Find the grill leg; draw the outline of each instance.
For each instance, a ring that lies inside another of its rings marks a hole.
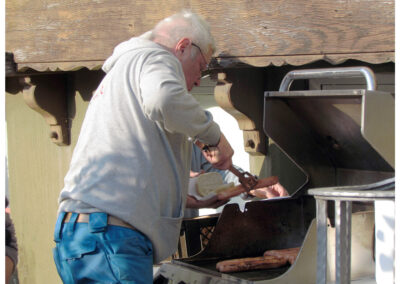
[[[316,284],[325,284],[327,279],[327,200],[319,199],[316,200],[317,210],[317,279]]]
[[[336,284],[350,284],[351,272],[351,221],[352,205],[351,201],[344,201],[336,200],[335,203],[335,218],[336,240],[336,254],[335,258],[336,268]]]

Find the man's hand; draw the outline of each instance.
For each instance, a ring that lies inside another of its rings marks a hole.
[[[206,171],[202,170],[199,172],[195,172],[190,170],[190,178],[193,178],[199,176],[200,174],[204,174],[205,172]]]
[[[218,147],[211,147],[207,150],[203,152],[204,157],[211,163],[213,167],[223,170],[228,169],[231,167],[232,163],[232,157],[234,153],[233,149],[232,148],[227,140],[223,134],[224,133],[221,133],[220,140],[217,146]]]
[[[5,272],[5,276],[6,282],[4,283],[8,284],[10,280],[14,270],[14,263],[9,256],[5,256],[5,267],[6,265]]]
[[[266,187],[258,188],[254,189],[249,192],[250,194],[259,198],[264,198],[262,199],[269,198],[280,197],[287,196],[289,195],[285,188],[278,182],[278,183]]]
[[[206,200],[198,200],[195,198],[189,195],[188,194],[187,199],[186,208],[217,208],[227,203],[229,200],[220,200],[219,201],[218,196],[214,196]]]

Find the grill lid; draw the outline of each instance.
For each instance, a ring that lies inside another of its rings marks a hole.
[[[375,182],[393,176],[394,168],[394,98],[392,94],[385,92],[375,91],[375,76],[369,68],[363,67],[345,68],[306,70],[299,70],[288,73],[282,82],[280,92],[266,92],[264,103],[264,131],[289,158],[305,176],[304,183],[311,187],[318,187]],[[289,91],[288,89],[294,79],[353,77],[356,76],[365,76],[368,90],[328,90],[306,91]]]

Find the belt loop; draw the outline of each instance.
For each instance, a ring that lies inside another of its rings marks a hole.
[[[105,213],[101,212],[97,212],[95,213],[91,213],[89,216],[89,231],[93,233],[105,231],[107,227],[107,223],[108,215]]]
[[[61,240],[61,231],[63,223],[64,217],[65,219],[66,212],[60,212],[60,214],[58,216],[55,227],[54,236],[54,241],[56,242],[60,242]]]
[[[68,222],[68,223],[64,224],[66,225],[66,233],[68,236],[72,235],[74,230],[75,224],[79,214],[77,213],[72,213],[70,218]]]

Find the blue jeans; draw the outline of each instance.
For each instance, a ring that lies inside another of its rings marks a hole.
[[[138,231],[123,227],[110,225],[107,224],[107,214],[103,213],[94,213],[90,214],[89,223],[77,223],[76,221],[78,214],[73,213],[68,223],[62,223],[66,212],[61,212],[58,218],[54,234],[54,239],[57,245],[53,250],[54,260],[59,274],[64,283],[68,284],[73,283],[139,283],[148,284],[153,282],[153,254],[152,245],[149,239]]]

